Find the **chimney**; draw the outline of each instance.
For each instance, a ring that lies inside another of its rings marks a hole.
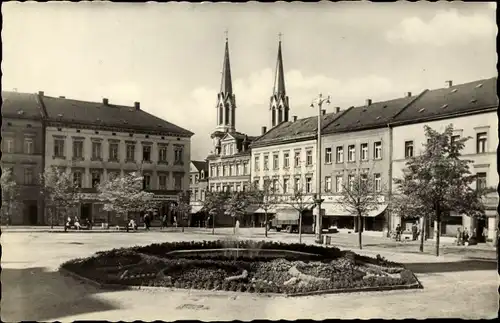
[[[366,106],[370,106],[372,104],[372,100],[370,99],[366,99]]]
[[[103,98],[102,102],[103,102],[104,105],[108,105],[109,101],[108,98]]]
[[[40,96],[44,96],[44,91],[39,91],[38,94]]]
[[[293,122],[296,122],[297,120],[297,116],[293,116]]]
[[[335,113],[339,113],[340,111],[340,107],[335,107]]]
[[[326,113],[326,109],[322,109],[321,112],[322,115],[325,115]]]
[[[266,126],[262,126],[261,132],[263,132],[260,134],[264,135],[267,131],[267,127]]]
[[[134,106],[136,110],[140,110],[140,102],[134,102]]]
[[[406,93],[405,94],[406,97],[411,97],[412,96],[412,92],[408,92]]]
[[[448,80],[447,82],[446,80],[446,84],[448,88],[449,88],[453,86],[453,81],[452,80]]]

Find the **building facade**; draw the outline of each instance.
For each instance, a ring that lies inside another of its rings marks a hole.
[[[190,144],[191,132],[149,114],[141,109],[139,101],[132,106],[121,106],[112,104],[106,98],[100,103],[74,100],[46,96],[40,92],[39,98],[46,115],[45,146],[45,169],[55,166],[64,168],[73,175],[73,180],[85,194],[81,207],[75,210],[75,215],[82,219],[87,218],[95,223],[113,221],[120,221],[103,210],[103,203],[97,200],[96,186],[103,181],[132,172],[140,172],[143,177],[143,189],[155,193],[155,200],[164,202],[162,208],[153,217],[159,221],[162,214],[170,214],[171,203],[176,202],[178,192],[189,190]]]
[[[208,180],[209,174],[207,161],[196,161],[192,160],[190,168],[190,187],[191,195],[190,193],[191,216],[191,226],[204,226],[205,224],[206,217],[203,211],[203,203],[205,200],[208,189]]]
[[[453,124],[454,133],[452,140],[460,138],[469,137],[462,152],[463,158],[471,160],[470,169],[471,173],[477,175],[475,186],[480,187],[497,187],[499,179],[496,167],[498,140],[498,117],[497,77],[453,86],[450,80],[447,87],[430,91],[398,115],[392,122],[393,134],[393,151],[392,166],[394,178],[401,178],[403,169],[407,158],[417,154],[423,149],[426,142],[424,124],[441,133],[447,125]],[[484,228],[487,227],[488,239],[494,240],[496,236],[496,229],[498,225],[498,214],[496,210],[498,203],[498,193],[492,193],[485,199],[486,213],[486,219],[474,220],[465,215],[452,213],[443,219],[442,230],[441,234],[456,236],[457,227],[464,226],[468,228],[471,233],[475,230],[480,237]],[[395,223],[399,220],[396,216]]]
[[[348,109],[335,121],[325,127],[322,137],[323,159],[321,164],[323,177],[322,196],[325,200],[323,204],[325,211],[324,226],[332,225],[341,228],[358,229],[355,215],[347,213],[338,201],[341,199],[343,186],[355,178],[357,173],[365,173],[374,183],[374,187],[380,195],[381,205],[362,220],[364,230],[377,231],[389,230],[391,220],[387,207],[389,202],[392,177],[391,170],[391,151],[392,133],[388,123],[401,111],[421,96],[415,96],[407,92],[404,97],[386,101],[377,102],[367,99],[365,105]]]
[[[38,98],[36,94],[2,91],[2,126],[1,130],[2,140],[2,169],[10,169],[17,184],[19,203],[8,219],[4,219],[8,224],[17,225],[37,225],[44,224],[43,211],[43,200],[41,196],[40,177],[44,167],[44,128],[42,111],[39,106]]]

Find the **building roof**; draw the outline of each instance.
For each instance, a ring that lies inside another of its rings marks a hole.
[[[273,90],[273,94],[280,94],[284,95],[286,94],[285,83],[284,73],[283,62],[281,46],[281,40],[279,41],[278,52],[277,61],[275,73],[275,77]]]
[[[206,161],[197,161],[193,160],[191,161],[197,170],[200,171],[205,170],[203,171],[208,172],[208,162]]]
[[[497,87],[497,77],[485,79],[453,86],[446,88],[437,89],[428,91],[394,118],[393,124],[412,122],[421,122],[438,118],[448,117],[452,115],[472,113],[480,111],[489,108],[494,108],[498,107]]]
[[[167,121],[148,113],[141,109],[137,109],[133,106],[126,106],[110,104],[105,104],[102,102],[92,102],[46,96],[42,96],[41,101],[47,113],[47,119],[53,121],[70,122],[86,124],[99,124],[105,126],[124,128],[133,128],[172,134],[182,136],[192,136],[193,133]]]
[[[23,118],[36,119],[42,119],[43,115],[43,111],[41,108],[36,94],[29,93],[25,93],[6,91],[2,91],[2,103],[1,112],[3,117]]]
[[[225,50],[223,64],[222,75],[220,93],[223,93],[227,95],[232,95],[233,91],[232,86],[232,81],[230,64],[229,53],[228,40],[226,37]]]
[[[313,116],[293,121],[284,122],[276,126],[254,141],[251,146],[253,147],[264,146],[268,146],[282,143],[282,142],[298,140],[306,140],[315,138],[317,131],[317,116]],[[343,111],[339,113],[329,113],[322,116],[322,130],[327,125],[335,120],[345,112]]]
[[[391,120],[395,116],[407,106],[423,94],[415,96],[408,96],[391,100],[378,102],[373,102],[368,105],[353,107],[347,110],[343,115],[333,122],[326,126],[323,130],[325,134],[339,132],[344,132],[376,128],[386,126]]]

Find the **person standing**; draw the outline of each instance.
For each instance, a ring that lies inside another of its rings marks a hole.
[[[396,241],[401,241],[401,230],[402,232],[401,226],[402,225],[398,224],[395,230],[396,230]]]
[[[418,237],[418,228],[416,223],[413,223],[412,228],[412,235],[413,241],[416,241]]]
[[[167,228],[167,216],[165,213],[162,218],[161,229],[166,228]]]
[[[145,214],[144,218],[145,228],[148,232],[150,229],[150,218],[149,214]]]

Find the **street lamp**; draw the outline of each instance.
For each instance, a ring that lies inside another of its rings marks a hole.
[[[317,241],[321,242],[322,234],[322,222],[321,205],[323,201],[321,198],[321,141],[321,129],[322,109],[323,103],[330,104],[330,96],[325,97],[324,98],[320,92],[318,98],[314,99],[310,107],[314,109],[315,105],[318,107],[318,114],[317,137],[317,146],[316,179],[316,190],[315,203],[318,207],[318,211],[316,217],[316,230]]]

